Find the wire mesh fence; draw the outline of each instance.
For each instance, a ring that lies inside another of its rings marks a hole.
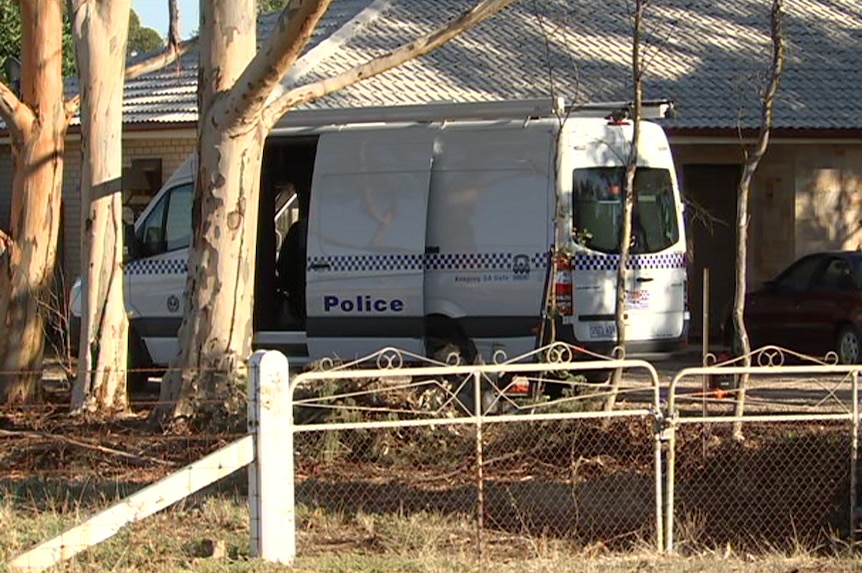
[[[669,535],[667,547],[683,551],[732,547],[737,550],[757,553],[803,549],[811,551],[845,548],[855,543],[859,412],[858,374],[854,367],[818,360],[771,346],[741,357],[705,367],[684,369],[669,383],[669,407],[668,505],[664,511]]]
[[[657,546],[661,524],[658,513],[660,485],[657,469],[656,410],[658,384],[649,365],[633,361],[610,361],[587,365],[562,361],[539,367],[513,363],[447,368],[429,363],[425,368],[390,368],[359,372],[343,369],[301,375],[294,381],[297,478],[297,502],[313,516],[338,514],[356,519],[368,514],[396,519],[420,515],[431,523],[453,523],[453,535],[439,538],[443,550],[450,543],[473,550],[474,557],[512,549],[515,544],[530,552],[547,545],[574,551],[594,544],[620,549],[638,546]],[[622,384],[614,410],[605,412],[608,384],[589,383],[583,374],[615,366],[644,369],[651,381]],[[316,551],[312,537],[300,544],[300,551]],[[508,392],[516,387],[533,389],[531,393],[516,397]],[[368,534],[366,547],[374,548],[374,534]]]
[[[431,361],[408,366],[393,354],[380,353],[373,364],[328,364],[290,379],[291,415],[283,418],[293,437],[293,446],[272,449],[271,458],[294,458],[297,545],[300,558],[341,550],[361,555],[450,555],[461,563],[590,552],[671,549],[684,553],[718,549],[754,553],[833,550],[855,544],[856,468],[858,441],[858,382],[854,367],[777,361],[746,367],[735,361],[713,367],[684,369],[662,385],[653,366],[642,361],[570,361],[571,354],[539,364],[518,360],[482,365],[451,365]],[[60,382],[41,405],[0,409],[0,509],[72,525],[179,470],[185,483],[225,470],[220,461],[182,468],[248,436],[242,395],[234,395],[233,419],[168,428],[153,423],[150,413],[160,404],[159,380],[133,392],[129,415],[114,419],[70,415]],[[160,558],[171,567],[188,567],[200,556],[225,552],[238,558],[249,556],[249,476],[239,471],[204,494],[194,494],[166,514],[162,527],[185,527],[185,541],[161,540]],[[80,559],[101,563],[120,544],[153,544],[153,529],[131,525],[105,548]],[[624,366],[621,385],[614,390],[601,374]],[[41,539],[17,533],[12,538],[18,553]],[[744,407],[740,412],[738,376],[748,374]],[[225,412],[223,397],[211,401],[212,411]],[[605,411],[610,394],[616,397],[612,410]],[[231,535],[218,528],[227,522]]]
[[[791,552],[796,549],[815,551],[845,547],[850,538],[850,499],[851,429],[849,423],[829,421],[783,421],[750,423],[745,426],[746,440],[741,443],[733,439],[731,424],[717,420],[713,423],[687,425],[679,429],[676,454],[674,520],[674,547],[682,553],[729,547],[737,551],[758,554],[774,552]]]

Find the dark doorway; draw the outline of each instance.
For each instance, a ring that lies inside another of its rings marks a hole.
[[[703,287],[704,269],[708,267],[710,284],[709,327],[711,343],[719,343],[722,324],[732,302],[735,285],[736,231],[737,188],[741,174],[741,165],[685,165],[683,169],[683,193],[687,203],[687,220],[690,243],[689,278],[689,307],[691,314],[691,340],[702,340],[703,324]]]
[[[264,150],[262,163],[256,264],[255,268],[256,278],[253,325],[255,332],[262,330],[302,330],[302,318],[285,311],[283,285],[277,275],[277,260],[281,250],[281,244],[289,227],[296,222],[303,202],[299,197],[303,194],[307,198],[311,188],[317,141],[315,136],[282,137],[274,136],[267,140]],[[302,276],[295,284],[304,285],[305,260],[302,256],[301,268]]]

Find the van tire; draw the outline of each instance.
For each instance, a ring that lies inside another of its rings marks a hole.
[[[430,357],[435,361],[451,365],[470,365],[483,363],[474,343],[461,333],[456,324],[448,324],[447,333],[436,336],[429,335],[428,340],[435,341],[429,349]],[[454,376],[449,382],[456,388],[461,388],[456,394],[456,403],[465,414],[472,415],[476,411],[474,382],[472,378],[465,383],[463,379]],[[481,394],[482,412],[486,414],[494,413],[501,407],[498,393],[494,387],[495,381],[484,374],[480,383],[481,387]],[[439,321],[437,327],[445,323]]]
[[[147,387],[153,364],[147,349],[143,341],[134,329],[130,327],[128,337],[127,381],[127,389],[130,394],[143,391]]]

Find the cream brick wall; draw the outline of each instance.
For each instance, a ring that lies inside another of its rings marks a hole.
[[[795,203],[794,208],[796,239],[795,250],[797,256],[823,250],[862,249],[862,146],[836,145],[810,146],[805,153],[797,152],[795,159],[796,168],[794,173]]]
[[[800,255],[823,249],[855,248],[862,239],[859,223],[862,219],[862,144],[778,143],[773,142],[763,159],[751,189],[751,215],[749,253],[749,286],[753,287],[774,276]],[[674,146],[675,159],[680,173],[686,164],[743,164],[744,158],[739,145],[713,145],[691,144]],[[685,182],[680,180],[681,187],[685,190]]]

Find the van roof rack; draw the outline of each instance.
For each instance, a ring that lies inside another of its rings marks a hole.
[[[424,104],[328,109],[294,110],[284,115],[276,127],[304,127],[361,123],[440,122],[455,120],[472,120],[529,119],[555,117],[569,118],[574,117],[588,117],[621,119],[631,117],[634,102],[626,101],[571,103],[565,97],[475,102],[437,102]],[[641,119],[660,119],[674,117],[674,104],[670,99],[643,100]]]

